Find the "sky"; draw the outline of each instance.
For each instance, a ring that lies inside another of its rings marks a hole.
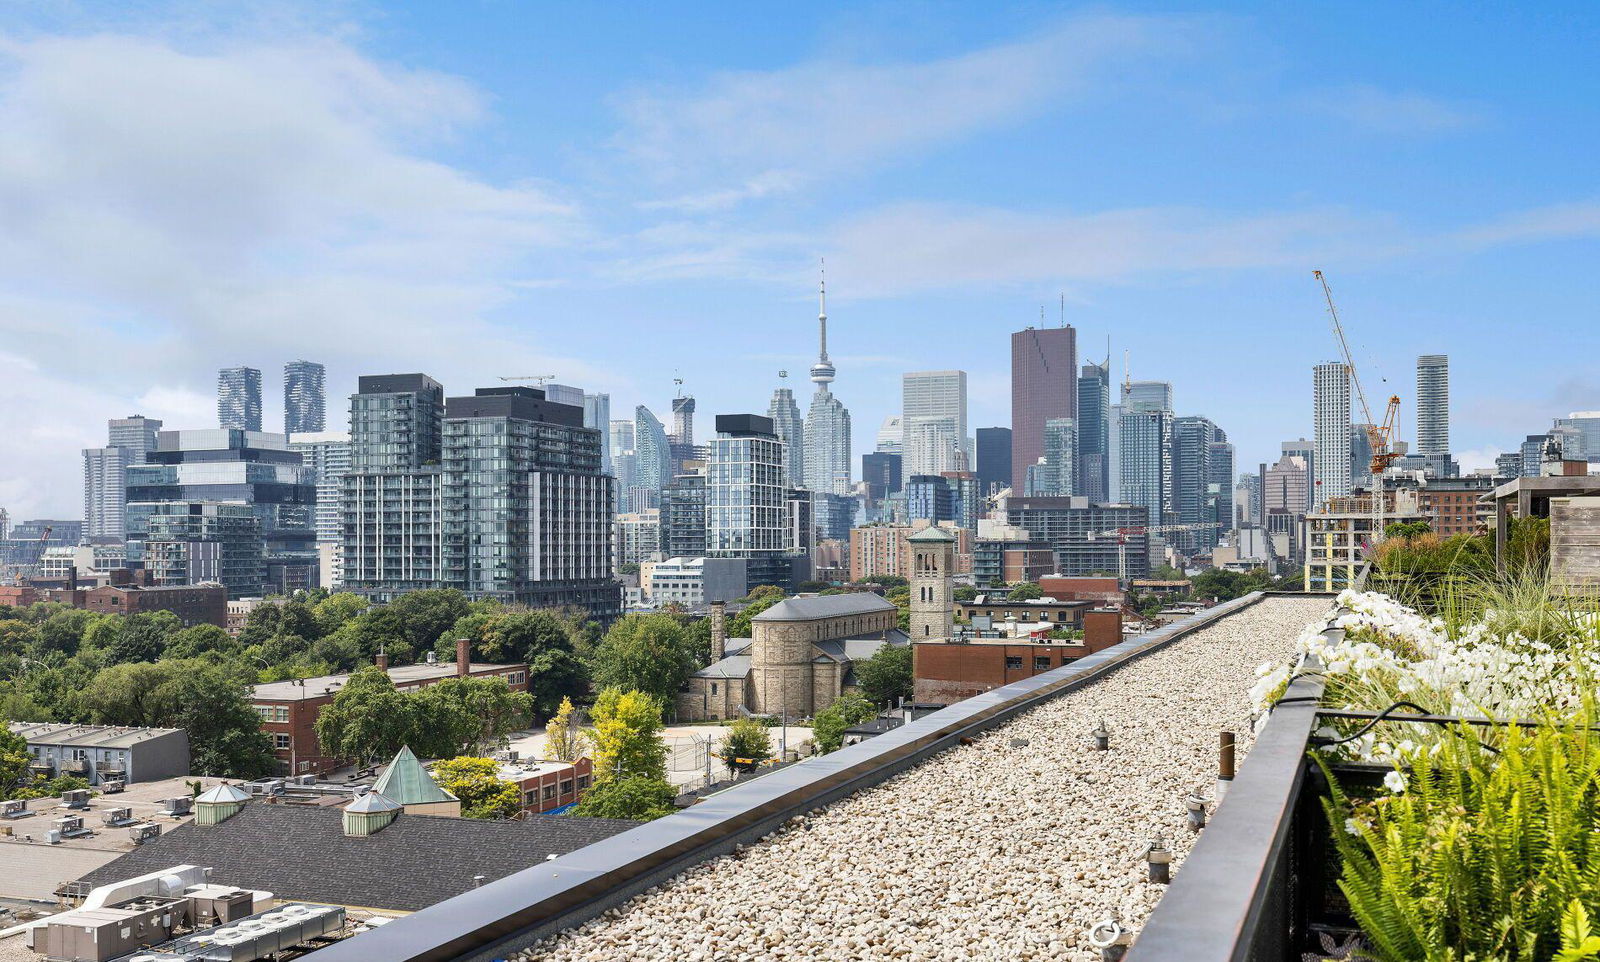
[[[1112,355],[1116,376],[1173,381],[1177,413],[1210,416],[1236,441],[1239,468],[1275,459],[1280,440],[1311,435],[1311,366],[1338,353],[1312,269],[1327,273],[1371,402],[1401,394],[1401,438],[1414,439],[1414,358],[1444,352],[1452,361],[1452,446],[1472,468],[1571,411],[1600,409],[1600,65],[1600,6],[1334,3],[1193,5],[1024,3],[574,4],[472,0],[432,3],[0,3],[0,504],[15,518],[81,516],[81,447],[105,444],[105,419],[143,413],[176,428],[213,426],[216,369],[243,364],[264,370],[268,430],[281,429],[281,366],[302,357],[326,363],[334,428],[359,374],[425,371],[456,394],[534,374],[610,394],[614,418],[644,402],[665,419],[676,378],[697,397],[702,438],[716,413],[764,412],[782,369],[804,405],[815,352],[818,266],[825,259],[835,392],[852,412],[857,469],[883,418],[898,411],[901,373],[954,367],[969,372],[970,426],[1009,425],[1009,332],[1071,322],[1085,358]]]

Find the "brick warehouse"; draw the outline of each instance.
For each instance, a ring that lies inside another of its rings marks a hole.
[[[940,642],[913,642],[913,701],[920,704],[949,705],[985,692],[1062,666],[1084,656],[1104,650],[1121,641],[1121,612],[1115,608],[1083,611],[1084,638],[1080,641],[1057,641],[1031,642],[1010,638],[978,638]]]
[[[346,761],[324,755],[313,727],[323,707],[333,700],[350,676],[341,674],[260,684],[253,687],[251,703],[262,719],[262,728],[273,740],[274,752],[282,770],[288,774],[324,773],[340,767]],[[410,691],[454,677],[504,677],[512,691],[527,691],[529,670],[522,664],[491,664],[470,662],[470,644],[462,638],[457,643],[457,657],[454,663],[424,663],[388,668],[386,657],[379,655],[378,666],[385,669],[398,691]]]

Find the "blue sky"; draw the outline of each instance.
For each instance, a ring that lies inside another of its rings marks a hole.
[[[679,376],[709,414],[764,409],[779,368],[803,372],[814,352],[816,263],[828,258],[830,344],[861,454],[897,403],[902,371],[957,367],[970,372],[972,426],[1009,423],[1007,333],[1065,309],[1086,355],[1130,352],[1133,377],[1173,380],[1179,413],[1210,415],[1238,442],[1241,467],[1274,457],[1278,440],[1310,434],[1310,367],[1336,351],[1310,270],[1328,272],[1371,396],[1402,394],[1403,437],[1413,437],[1412,362],[1419,352],[1452,356],[1454,446],[1476,465],[1570,410],[1600,408],[1598,300],[1600,9],[1586,2],[1491,10],[1443,4],[1172,5],[954,4],[670,5],[482,3],[306,5],[0,3],[0,398],[12,416],[0,438],[0,502],[18,516],[77,516],[78,447],[102,442],[104,418],[140,411],[184,427],[209,424],[216,367],[252,363],[274,387],[284,361],[303,355],[329,364],[331,395],[348,395],[357,374],[424,369],[461,394],[505,375],[545,374],[612,394],[614,415],[643,402],[662,412]]]

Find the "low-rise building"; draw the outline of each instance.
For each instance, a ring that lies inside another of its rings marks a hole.
[[[1305,545],[1304,590],[1312,592],[1337,592],[1354,585],[1371,549],[1383,538],[1383,529],[1390,524],[1404,522],[1425,522],[1429,519],[1418,508],[1416,490],[1385,491],[1383,516],[1375,515],[1372,494],[1363,492],[1330,500],[1321,508],[1305,517]]]
[[[125,783],[159,780],[189,774],[190,758],[188,735],[184,729],[125,727],[52,723],[12,722],[9,728],[27,741],[33,773],[38,779],[69,775],[86,778],[93,787],[107,780],[119,780]]]
[[[223,585],[211,584],[160,586],[104,586],[84,591],[82,608],[99,613],[129,615],[167,611],[177,616],[186,627],[203,624],[225,627],[227,623],[228,591]]]
[[[346,761],[324,753],[316,736],[314,725],[323,707],[332,701],[350,677],[347,673],[266,683],[252,686],[251,703],[262,719],[262,728],[273,741],[274,752],[283,772],[290,774],[323,773],[339,767]],[[471,662],[469,644],[464,639],[458,642],[456,662],[452,663],[425,662],[390,668],[381,654],[379,665],[384,668],[398,691],[411,691],[454,677],[503,678],[513,691],[526,691],[528,686],[528,666],[524,664],[492,664]]]
[[[696,608],[714,601],[733,601],[745,595],[747,574],[745,558],[676,557],[649,564],[648,586],[643,595],[645,601],[656,606],[674,604],[687,608]],[[645,577],[643,566],[640,577]]]
[[[1126,598],[1116,577],[1072,577],[1052,574],[1036,579],[1044,595],[1066,601],[1090,601],[1107,604],[1121,604]]]
[[[1093,601],[1065,601],[1050,597],[1018,601],[1009,599],[1005,594],[980,594],[970,601],[956,603],[957,615],[970,622],[975,618],[986,618],[990,624],[1000,624],[1014,618],[1018,623],[1049,624],[1055,627],[1079,629],[1082,625],[1084,612],[1097,605]]]
[[[1082,657],[1107,649],[1121,641],[1121,612],[1116,609],[1092,609],[1083,613],[1083,638],[1071,641],[1042,638],[1031,642],[1012,637],[981,637],[961,633],[945,642],[914,642],[913,647],[913,700],[921,704],[948,705],[1016,681],[1059,668]]]
[[[551,814],[580,802],[592,784],[592,760],[584,756],[572,762],[530,759],[505,761],[500,765],[499,777],[516,785],[521,796],[524,816]]]

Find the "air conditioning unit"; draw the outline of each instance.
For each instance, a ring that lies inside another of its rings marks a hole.
[[[160,824],[150,823],[132,826],[129,830],[129,837],[137,845],[158,837],[161,833],[162,828]]]
[[[264,794],[274,795],[281,794],[284,790],[285,784],[283,779],[273,779],[263,782],[263,788]]]
[[[13,799],[0,802],[0,818],[15,819],[26,817],[31,814],[27,807],[27,801],[23,799]]]
[[[192,810],[193,799],[189,796],[182,796],[164,800],[160,812],[163,814],[176,817],[190,814]]]
[[[101,814],[103,823],[108,826],[115,827],[132,823],[132,809],[128,807],[117,807],[105,810]]]
[[[310,786],[316,784],[316,776],[313,774],[304,774],[293,777],[293,783],[300,786]]]
[[[66,807],[75,809],[88,808],[90,793],[87,789],[67,790],[61,794],[63,803]]]
[[[121,779],[105,779],[100,784],[100,788],[103,794],[114,794],[123,792],[125,789],[125,781]]]

